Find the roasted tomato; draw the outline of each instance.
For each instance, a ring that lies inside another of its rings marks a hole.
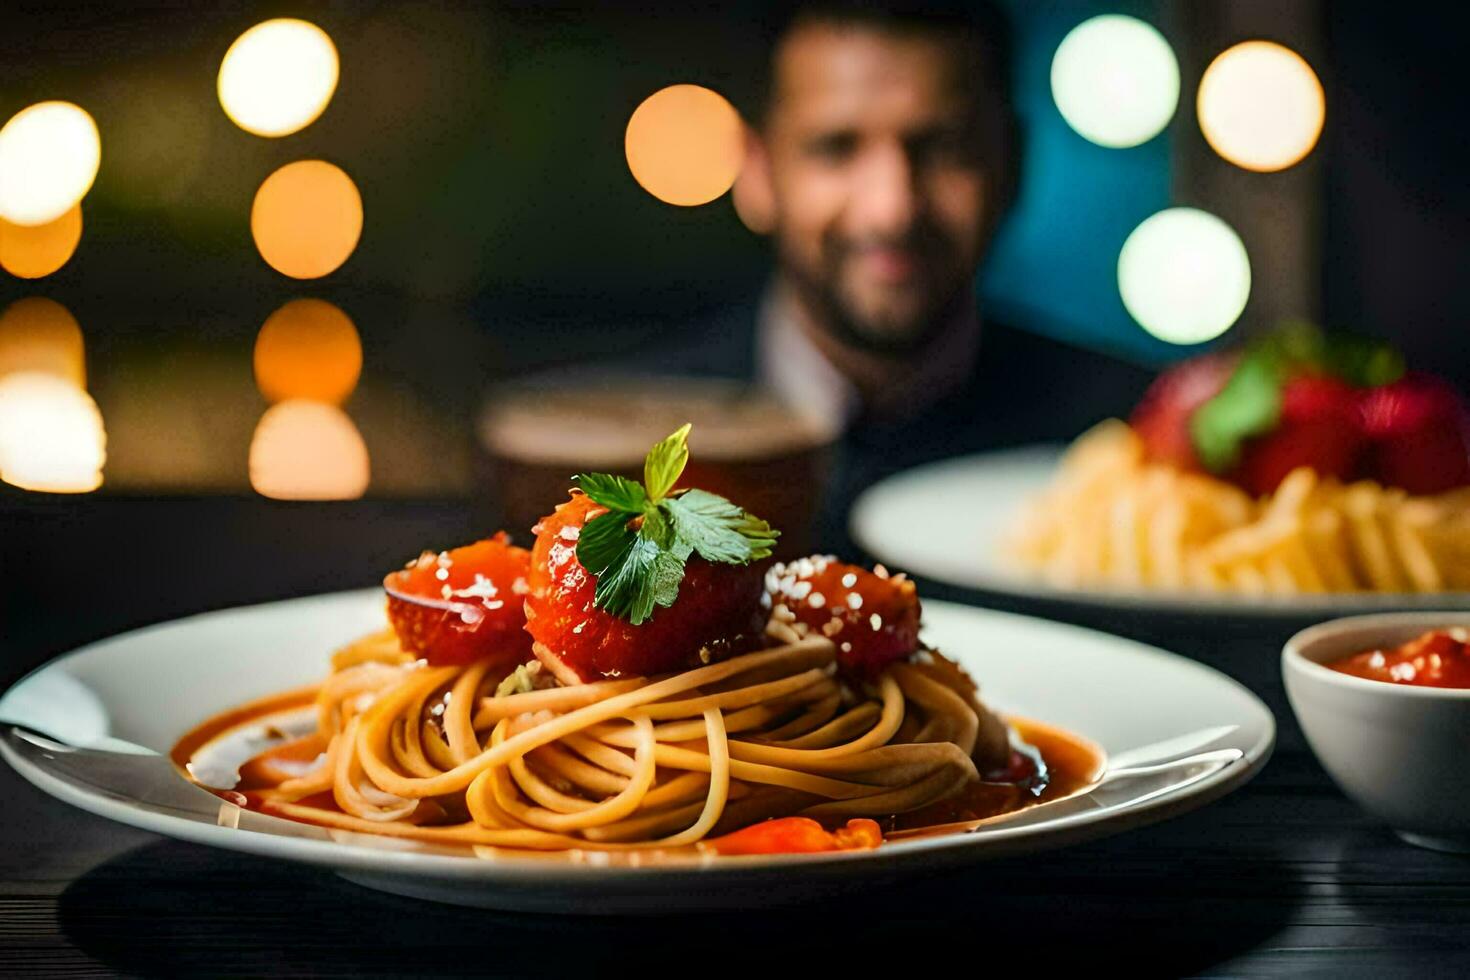
[[[835,851],[875,849],[883,843],[881,828],[877,822],[866,818],[849,819],[844,827],[829,832],[811,818],[796,816],[773,819],[751,825],[726,835],[701,842],[700,849],[723,855],[755,855],[797,853],[818,853]]]
[[[903,576],[891,576],[880,566],[873,572],[835,560],[830,556],[816,556],[773,567],[766,574],[766,588],[774,618],[789,618],[831,639],[838,647],[838,660],[847,671],[868,678],[880,672],[888,664],[909,658],[918,648],[920,605],[915,585]]]
[[[525,631],[524,597],[528,589],[530,551],[510,545],[503,531],[492,538],[446,552],[426,552],[404,569],[388,574],[383,584],[388,593],[388,616],[403,648],[437,665],[465,664],[488,656],[516,664],[530,659],[530,638]]]
[[[681,670],[749,644],[762,631],[764,615],[760,607],[763,562],[744,566],[709,563],[694,555],[688,561],[677,599],[670,607],[656,609],[652,618],[637,626],[594,607],[595,577],[576,559],[576,545],[583,525],[606,510],[578,492],[537,524],[531,561],[530,592],[526,601],[527,629],[537,642],[536,656],[565,683],[589,682],[608,677],[641,676]]]

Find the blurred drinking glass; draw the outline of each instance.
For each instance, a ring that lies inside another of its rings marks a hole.
[[[610,472],[641,480],[644,457],[651,446],[688,421],[694,425],[689,439],[691,458],[679,485],[706,489],[736,502],[783,532],[776,555],[786,557],[808,553],[830,473],[832,444],[838,435],[836,426],[795,411],[764,389],[748,382],[672,377],[568,376],[552,381],[514,385],[493,395],[482,417],[481,436],[491,474],[490,484],[502,524],[518,541],[528,541],[530,526],[564,500],[578,471]]]

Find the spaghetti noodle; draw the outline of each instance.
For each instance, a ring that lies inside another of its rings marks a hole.
[[[649,452],[643,485],[607,474],[581,474],[581,488],[536,525],[534,549],[515,548],[504,533],[449,552],[426,553],[384,580],[391,629],[362,638],[335,653],[332,673],[317,688],[239,709],[184,736],[173,758],[191,777],[210,745],[288,706],[314,712],[314,729],[245,760],[234,787],[215,787],[267,813],[342,830],[480,847],[555,851],[708,848],[742,853],[878,846],[883,837],[876,821],[933,813],[933,823],[964,821],[1038,802],[1051,785],[1046,762],[981,703],[974,682],[955,664],[919,643],[920,604],[911,580],[817,556],[774,566],[768,560],[778,532],[723,497],[674,487],[688,457],[685,426]]]
[[[1470,589],[1470,488],[1417,497],[1366,479],[1344,484],[1304,466],[1292,470],[1273,493],[1259,499],[1216,477],[1150,461],[1137,432],[1121,421],[1109,419],[1083,435],[1066,452],[1051,483],[1026,505],[1005,544],[1016,565],[1061,588],[1146,588],[1184,592],[1218,592],[1260,596],[1350,592],[1430,593]]]
[[[837,647],[828,637],[800,635],[775,618],[767,626],[771,647],[669,676],[504,691],[518,676],[486,659],[465,666],[435,667],[407,658],[389,631],[364,638],[336,653],[333,673],[315,692],[316,732],[274,748],[242,768],[241,785],[261,811],[330,827],[432,841],[528,849],[678,847],[772,816],[799,814],[821,819],[890,816],[941,800],[980,776],[975,760],[1003,763],[1009,753],[1006,729],[958,682],[959,670],[932,651],[916,662],[893,665],[871,683],[854,684],[836,674]],[[303,775],[290,762],[316,750],[320,759]]]

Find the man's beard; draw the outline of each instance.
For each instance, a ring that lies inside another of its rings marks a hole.
[[[869,238],[850,243],[830,234],[823,237],[819,267],[813,270],[783,251],[781,268],[827,332],[847,347],[886,357],[900,357],[921,348],[942,331],[964,303],[971,302],[970,279],[963,274],[948,272],[957,265],[954,245],[935,229],[921,228],[899,238]],[[902,249],[913,255],[923,271],[915,287],[926,292],[925,301],[909,312],[865,314],[852,297],[843,294],[842,269],[859,248],[874,245]],[[923,277],[938,271],[952,282]]]

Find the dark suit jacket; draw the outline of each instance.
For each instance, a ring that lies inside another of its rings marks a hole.
[[[904,422],[885,424],[857,422],[836,446],[834,474],[826,493],[816,537],[822,549],[845,555],[857,554],[847,531],[847,515],[857,494],[884,477],[916,465],[958,455],[1041,442],[1065,443],[1107,417],[1126,417],[1153,376],[1153,371],[1098,353],[990,321],[983,321],[978,357],[965,384]],[[735,309],[706,325],[678,348],[644,352],[637,359],[642,370],[752,380],[756,375],[756,311],[751,306]]]

